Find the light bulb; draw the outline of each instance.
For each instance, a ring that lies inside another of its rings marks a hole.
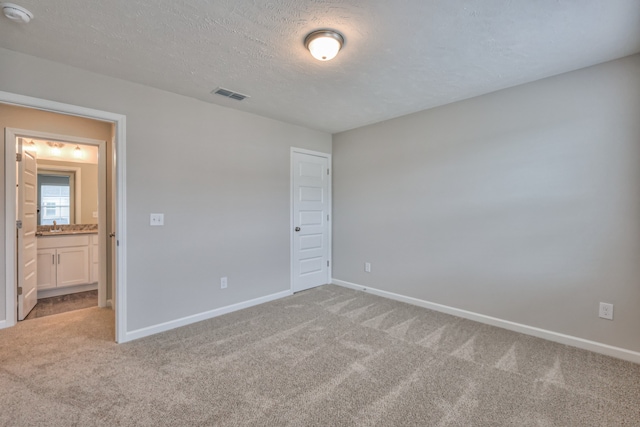
[[[338,41],[332,38],[324,37],[311,41],[309,45],[309,49],[312,55],[318,60],[325,61],[333,59],[337,54],[340,48],[340,45]]]
[[[61,150],[59,146],[58,145],[54,145],[51,150],[52,155],[56,156],[60,156],[61,154]]]
[[[73,155],[75,159],[76,158],[79,159],[83,157],[83,154],[81,148],[78,146],[75,147]]]

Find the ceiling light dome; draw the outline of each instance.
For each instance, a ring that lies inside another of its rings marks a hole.
[[[309,50],[313,57],[321,61],[327,61],[333,59],[341,49],[344,43],[344,37],[338,32],[331,30],[318,30],[309,34],[305,39],[305,47]]]

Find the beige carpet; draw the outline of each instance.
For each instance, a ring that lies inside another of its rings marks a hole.
[[[113,311],[93,308],[27,321],[0,333],[0,426],[129,426],[241,426],[395,426],[640,426],[640,366],[611,358],[338,287],[328,285],[280,300],[123,345],[113,344]]]

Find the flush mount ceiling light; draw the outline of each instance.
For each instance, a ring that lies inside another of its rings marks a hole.
[[[30,11],[18,5],[11,3],[0,3],[0,7],[1,7],[4,14],[7,18],[15,22],[22,23],[29,23],[34,16]]]
[[[306,48],[309,50],[313,57],[321,61],[327,61],[333,59],[338,54],[344,43],[344,37],[338,32],[331,30],[324,29],[315,31],[307,35],[304,42]]]

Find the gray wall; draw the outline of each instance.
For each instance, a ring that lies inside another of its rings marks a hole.
[[[640,352],[640,100],[640,59],[638,55],[335,135],[333,149],[334,178],[333,271],[334,278]],[[614,322],[597,318],[599,301],[615,304]],[[364,273],[363,262],[372,262],[372,273]]]
[[[289,289],[289,207],[290,147],[294,146],[331,153],[331,135],[226,108],[9,51],[0,48],[0,90],[123,114],[127,116],[127,157],[128,331],[134,330]],[[152,211],[165,213],[165,227],[149,227],[149,215]],[[229,289],[220,290],[220,276],[229,276]],[[4,299],[4,289],[0,289],[0,298]]]

